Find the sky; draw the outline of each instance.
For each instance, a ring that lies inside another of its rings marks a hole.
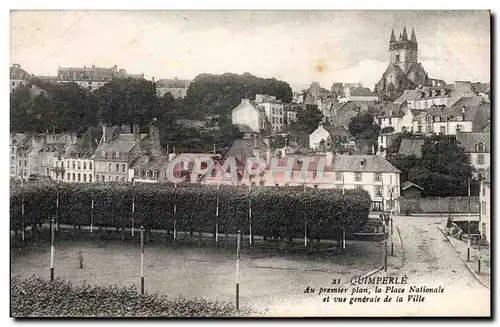
[[[490,13],[486,11],[12,11],[10,17],[10,63],[17,63],[31,74],[56,76],[58,67],[79,67],[88,66],[125,68],[129,73],[144,73],[147,79],[173,78],[190,79],[201,73],[221,74],[226,72],[239,73],[248,72],[260,77],[273,77],[288,82],[294,90],[301,89],[316,81],[329,90],[333,82],[360,82],[371,90],[387,68],[389,60],[388,44],[391,30],[398,36],[405,25],[409,36],[413,27],[418,41],[420,61],[430,77],[444,80],[448,83],[458,80],[490,82]]]

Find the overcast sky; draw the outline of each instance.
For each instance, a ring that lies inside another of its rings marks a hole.
[[[19,64],[31,74],[56,76],[58,67],[79,67],[88,66],[111,67],[115,64],[131,73],[144,73],[146,78],[192,78],[201,73],[249,72],[260,77],[274,77],[289,82],[293,89],[305,87],[315,80],[328,90],[333,82],[360,82],[372,90],[389,63],[388,42],[392,27],[398,37],[405,24],[409,33],[415,28],[419,49],[419,58],[430,77],[443,79],[448,83],[458,80],[490,82],[490,24],[489,11],[226,11],[12,11],[11,16],[11,45],[10,62]]]

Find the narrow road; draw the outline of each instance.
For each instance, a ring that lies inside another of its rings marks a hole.
[[[380,285],[382,293],[375,293],[375,287],[363,284],[362,288],[369,287],[371,297],[380,296],[380,302],[374,303],[324,303],[321,296],[311,296],[307,293],[300,299],[291,299],[288,304],[272,308],[271,315],[284,316],[425,316],[490,316],[490,291],[480,284],[465,266],[463,262],[457,255],[449,242],[436,226],[447,218],[439,217],[394,217],[394,223],[398,226],[404,246],[406,257],[405,265],[399,270],[389,270],[386,274],[382,271],[373,276],[409,277],[407,285],[394,285],[398,288],[405,287],[404,293],[396,293],[386,289],[387,285]],[[440,293],[409,293],[410,286],[433,288],[441,287],[444,291]],[[393,298],[391,302],[382,302],[387,295]],[[398,296],[403,298],[403,302],[395,302]],[[409,294],[414,296],[409,300]]]

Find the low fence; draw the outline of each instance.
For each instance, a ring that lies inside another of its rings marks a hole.
[[[427,197],[423,198],[412,198],[408,199],[402,198],[400,202],[400,211],[402,214],[413,213],[448,213],[449,211],[452,213],[465,213],[469,212],[469,197]],[[470,212],[475,214],[479,213],[479,197],[475,196],[476,197],[470,197]]]

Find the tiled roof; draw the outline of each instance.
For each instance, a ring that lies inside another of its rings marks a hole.
[[[480,96],[471,97],[473,96],[469,97],[463,97],[459,98],[456,102],[451,105],[453,106],[478,106],[483,100],[484,99]]]
[[[119,134],[110,141],[102,144],[97,150],[95,154],[95,159],[99,160],[100,159],[104,159],[104,156],[102,155],[102,151],[120,151],[119,156],[121,157],[126,155],[136,144],[134,137],[134,134]],[[141,134],[141,139],[143,136]]]
[[[362,87],[358,87],[350,90],[350,95],[353,96],[371,96],[369,97],[377,96],[377,94],[370,91],[369,88]]]
[[[253,157],[254,142],[256,141],[252,140],[236,139],[226,153],[224,157],[241,157],[242,153],[244,157]],[[265,153],[267,151],[268,147],[262,140],[258,139],[257,141],[257,145],[261,153]]]
[[[114,67],[110,68],[88,67],[78,68],[72,67],[62,67],[58,69],[58,79],[66,81],[73,80],[78,80],[101,81],[109,81],[117,76],[117,72]]]
[[[336,136],[345,136],[349,138],[354,138],[354,136],[343,126],[323,126],[324,129],[328,131],[331,135]]]
[[[385,108],[380,108],[379,113],[375,116],[378,118],[398,117],[402,117],[405,113],[399,108],[401,107],[397,104],[389,104],[384,107]]]
[[[473,83],[471,84],[472,88],[473,92],[474,92],[477,94],[486,92],[490,88],[490,84],[488,83]]]
[[[14,65],[10,67],[10,79],[13,80],[29,80],[31,77],[31,75],[24,70],[19,66],[18,65]]]
[[[400,154],[407,155],[413,155],[419,157],[421,157],[422,153],[421,151],[424,143],[424,139],[402,139],[398,153]]]
[[[76,144],[72,147],[71,151],[76,152],[88,152],[95,153],[101,139],[102,135],[102,129],[100,128],[92,127],[83,134],[78,140]],[[69,154],[69,148],[67,152]]]
[[[478,105],[474,106],[460,106],[444,107],[440,109],[439,116],[445,121],[450,117],[450,121],[473,121],[478,111]],[[458,117],[462,117],[460,116],[464,115],[463,119],[459,120]]]
[[[459,142],[461,146],[465,148],[466,153],[477,153],[476,144],[481,141],[484,145],[486,154],[491,152],[490,143],[490,132],[458,132],[456,136],[457,141]]]
[[[11,141],[12,145],[14,145],[20,143],[25,139],[26,139],[26,135],[21,133],[14,133],[16,134],[11,134]]]
[[[168,156],[151,157],[147,155],[145,155],[140,157],[135,161],[131,167],[131,168],[136,169],[142,169],[156,171],[161,171],[166,170],[169,162],[169,160]]]
[[[409,181],[406,181],[401,184],[402,190],[405,190],[411,187],[415,187],[421,190],[425,190],[423,188],[418,185],[413,183]]]
[[[399,173],[400,171],[389,163],[384,157],[376,155],[340,155],[334,157],[332,164],[332,168],[334,171],[357,172],[386,172]]]

